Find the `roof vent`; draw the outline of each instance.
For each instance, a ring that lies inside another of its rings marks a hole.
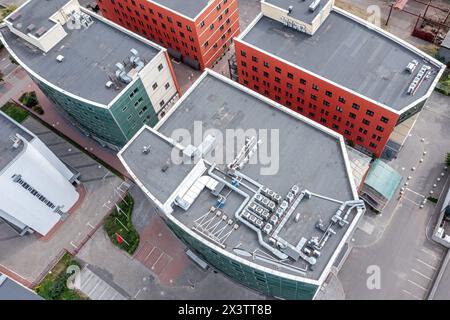
[[[56,59],[58,62],[62,62],[64,60],[64,56],[62,55],[58,55],[56,58]]]
[[[291,14],[293,10],[293,6],[291,4],[288,8],[288,14]]]
[[[26,29],[27,32],[31,32],[32,31],[36,28],[34,24],[31,24],[27,26]]]
[[[112,81],[108,81],[107,83],[106,81],[106,86],[107,88],[111,88],[113,86],[113,82]]]
[[[315,0],[310,4],[309,9],[310,12],[314,12],[318,7],[320,4],[320,0]]]
[[[35,32],[35,36],[40,37],[46,33],[47,32],[47,28],[46,27],[42,27],[40,28]]]
[[[9,20],[13,22],[17,20],[21,17],[21,13],[18,11],[14,13],[9,17],[8,21]]]
[[[144,146],[142,150],[142,153],[147,155],[148,154],[150,153],[150,145],[148,146]]]

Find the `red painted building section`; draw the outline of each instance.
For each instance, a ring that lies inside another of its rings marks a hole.
[[[235,38],[236,61],[239,73],[239,82],[249,88],[343,135],[346,140],[359,146],[376,157],[380,156],[397,122],[399,115],[383,107],[361,97],[313,74],[305,71],[243,42]]]
[[[143,36],[167,48],[172,56],[192,66],[202,69],[210,67],[229,49],[233,38],[240,33],[239,24],[238,5],[237,0],[215,0],[206,5],[194,19],[181,13],[161,5],[157,1],[141,0],[96,0],[103,16],[126,28]]]

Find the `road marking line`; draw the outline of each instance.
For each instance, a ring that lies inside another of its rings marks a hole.
[[[403,292],[409,295],[418,300],[423,300],[410,292],[406,290],[402,289]]]
[[[425,248],[421,248],[421,252],[422,251],[436,260],[438,260],[439,262],[440,259],[434,252],[430,250]]]
[[[157,247],[153,247],[153,248],[145,258],[144,261],[145,263],[149,257],[156,248]]]
[[[409,201],[413,203],[418,206],[422,205],[420,203],[416,203],[416,202],[410,199],[405,196],[401,196],[403,197],[401,198]]]
[[[432,279],[428,276],[427,276],[420,272],[414,269],[411,269],[412,271],[425,278],[431,281]]]
[[[411,189],[407,188],[405,189],[415,194],[424,198],[425,198],[425,196]]]
[[[420,285],[408,279],[408,283],[409,282],[419,288],[425,291],[427,291],[427,289]]]
[[[143,289],[139,289],[135,295],[134,298],[138,298],[137,297],[142,290]]]
[[[416,259],[416,260],[428,267],[434,270],[436,270],[436,267],[433,266],[417,258]]]
[[[161,252],[160,256],[158,258],[154,264],[152,266],[152,270],[153,268],[156,264],[157,264],[160,259],[164,254],[164,252]]]

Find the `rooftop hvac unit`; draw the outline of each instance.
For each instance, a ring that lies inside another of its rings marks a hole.
[[[309,9],[310,12],[314,12],[318,7],[320,4],[320,0],[315,0],[310,4]]]
[[[113,86],[113,82],[112,81],[108,81],[107,83],[106,81],[106,86],[107,88],[111,88]]]
[[[62,62],[64,60],[64,56],[62,55],[58,55],[56,58],[56,59],[58,62]]]
[[[406,71],[410,73],[414,73],[413,72],[417,66],[418,65],[418,61],[416,60],[412,60],[411,63],[410,61],[406,67]]]

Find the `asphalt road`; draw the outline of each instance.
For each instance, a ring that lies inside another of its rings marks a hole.
[[[450,148],[450,98],[434,93],[419,117],[413,130],[398,158],[388,163],[405,177],[412,176],[402,199],[393,199],[382,216],[372,216],[369,212],[361,222],[352,242],[353,249],[339,273],[339,278],[344,288],[347,299],[422,299],[426,298],[443,257],[443,249],[437,244],[430,240],[429,235],[433,229],[439,210],[434,204],[428,202],[423,209],[418,208],[424,196],[428,196],[431,189],[437,198],[448,178],[448,171],[442,178],[444,155]],[[368,269],[372,265],[380,268],[380,289],[369,289],[366,282],[369,277]],[[424,163],[419,163],[422,157]],[[433,183],[438,185],[433,189]],[[410,170],[414,165],[415,171]],[[426,151],[425,157],[422,151]],[[435,180],[440,177],[440,181]]]

